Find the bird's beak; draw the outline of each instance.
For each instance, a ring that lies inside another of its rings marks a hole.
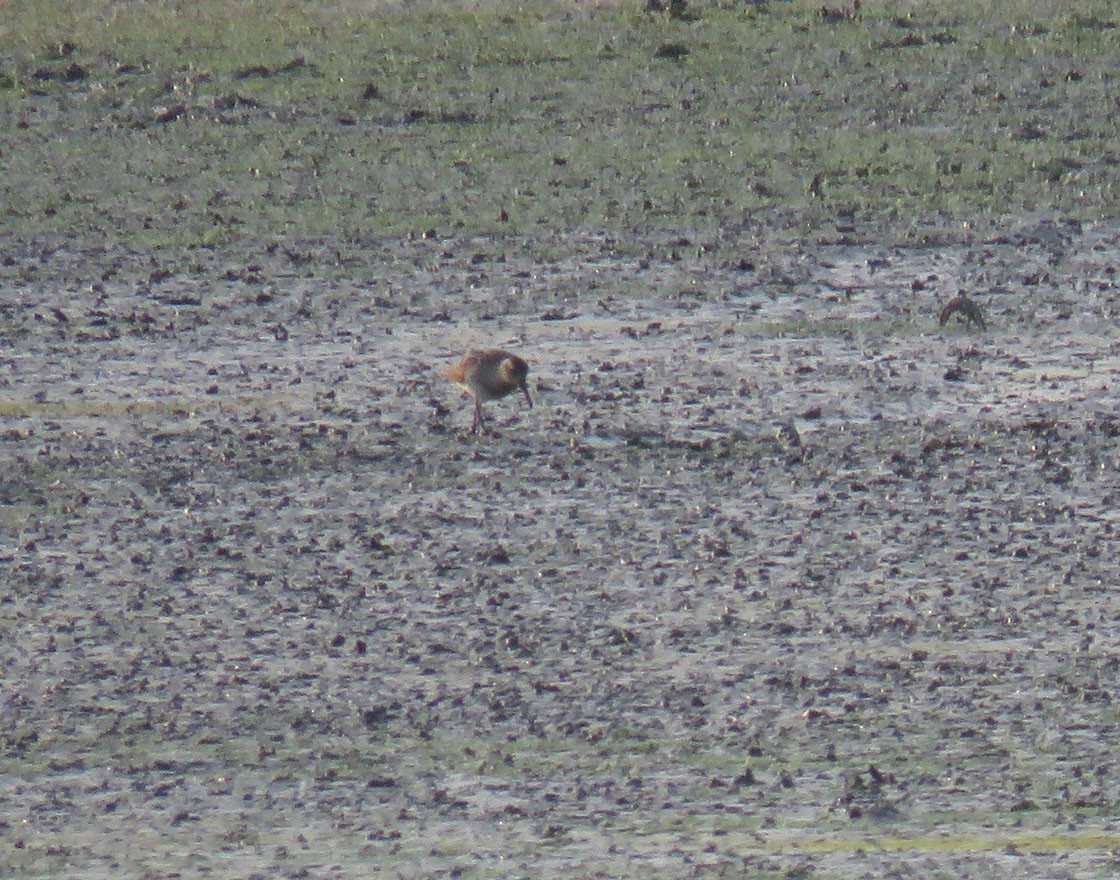
[[[521,388],[524,394],[526,400],[530,409],[533,405],[527,384],[522,384]]]

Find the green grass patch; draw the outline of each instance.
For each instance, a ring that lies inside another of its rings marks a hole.
[[[123,4],[111,8],[42,0],[13,7],[0,29],[0,111],[9,119],[0,142],[6,193],[0,228],[26,235],[89,233],[186,249],[219,246],[237,236],[362,236],[435,230],[489,235],[561,233],[577,229],[706,228],[744,223],[757,212],[777,212],[803,231],[840,221],[905,232],[917,219],[1049,211],[1087,219],[1115,214],[1120,141],[1110,123],[1120,29],[1108,3],[913,4],[903,13],[893,4],[868,2],[854,20],[830,21],[809,1],[752,6],[694,3],[684,21],[644,13],[639,3],[592,7],[537,3],[357,5],[265,3]],[[663,58],[667,44],[686,53]]]

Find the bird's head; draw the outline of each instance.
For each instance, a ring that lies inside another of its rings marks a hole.
[[[529,370],[526,361],[516,356],[510,355],[501,363],[500,370],[504,379],[511,384],[521,389],[530,408],[532,408],[532,400],[528,389],[527,380]]]

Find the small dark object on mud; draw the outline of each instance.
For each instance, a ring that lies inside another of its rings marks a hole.
[[[687,7],[687,0],[647,0],[645,7],[646,12],[663,14],[667,14],[669,18],[673,19],[682,20],[688,18]]]
[[[272,71],[264,65],[252,65],[233,72],[232,78],[236,80],[259,76],[260,77],[266,77],[271,75]]]
[[[851,10],[838,7],[834,8],[826,5],[822,5],[817,12],[818,17],[827,23],[836,23],[848,21],[856,21],[860,16],[861,8],[861,4],[860,0],[854,0]]]
[[[690,54],[690,51],[685,45],[674,43],[661,44],[654,54],[654,58],[665,59],[679,59],[685,57]]]
[[[812,198],[816,199],[823,198],[823,183],[824,181],[822,173],[817,173],[814,176],[807,189],[807,194]]]
[[[395,717],[400,707],[400,703],[393,703],[373,706],[363,711],[361,717],[365,726],[372,727],[385,723]]]
[[[787,455],[787,459],[791,462],[804,460],[807,453],[800,435],[793,420],[790,419],[779,426],[776,436],[778,444]]]
[[[502,545],[498,545],[487,550],[483,555],[483,559],[486,563],[493,564],[508,564],[511,560],[508,552]]]
[[[959,316],[962,321],[973,324],[981,330],[986,330],[986,323],[980,308],[977,303],[961,292],[945,306],[940,315],[939,325],[943,327],[954,314]]]
[[[258,77],[265,78],[297,71],[310,66],[302,56],[297,56],[286,63],[275,68],[270,68],[261,64],[251,65],[236,71],[232,74],[232,78],[236,80]]]
[[[181,103],[166,107],[157,108],[154,118],[157,123],[164,124],[175,121],[186,112],[186,105]]]
[[[500,348],[471,351],[455,364],[448,367],[443,371],[445,376],[460,386],[475,402],[475,414],[470,433],[476,433],[483,422],[482,402],[503,397],[518,390],[522,391],[530,408],[533,406],[527,384],[528,366],[522,358]]]

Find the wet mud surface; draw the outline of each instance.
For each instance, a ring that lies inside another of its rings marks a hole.
[[[1117,453],[1116,230],[1033,220],[952,237],[931,248],[854,247],[839,234],[797,245],[745,230],[707,239],[373,240],[350,250],[322,241],[204,254],[190,270],[164,274],[141,254],[83,252],[63,240],[9,246],[0,267],[0,479],[3,762],[0,772],[0,875],[27,877],[283,876],[1112,877],[1117,873]],[[534,410],[515,397],[487,404],[489,434],[469,437],[471,406],[438,370],[471,346],[507,346],[530,361]],[[984,309],[987,332],[936,317],[961,287]]]

